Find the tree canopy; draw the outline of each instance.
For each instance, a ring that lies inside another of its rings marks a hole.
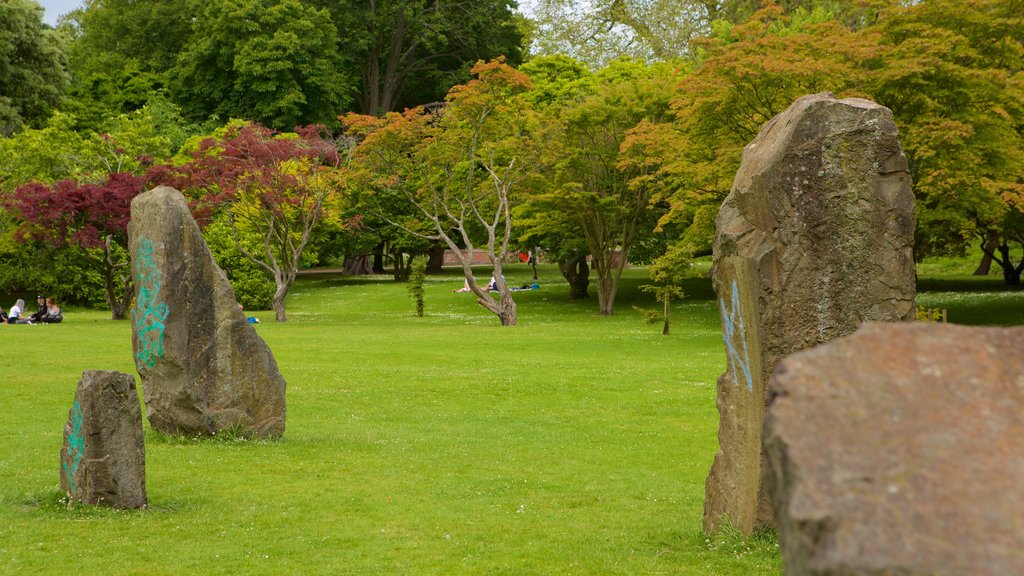
[[[0,136],[7,136],[27,125],[37,125],[44,122],[56,105],[68,81],[62,40],[54,30],[44,25],[42,19],[43,11],[34,0],[0,0]]]

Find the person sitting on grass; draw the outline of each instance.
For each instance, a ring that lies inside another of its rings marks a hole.
[[[46,316],[48,312],[48,307],[46,301],[42,295],[37,295],[37,311],[30,315],[29,320],[33,323],[38,323],[43,322],[43,320]]]
[[[1,306],[0,309],[0,324],[6,324],[8,321],[8,316],[7,314]]]
[[[15,304],[15,305],[10,308],[8,319],[8,324],[31,324],[31,322],[28,318],[24,317],[24,309],[25,303],[23,299],[18,299]]]
[[[47,313],[42,317],[41,322],[46,323],[62,323],[63,317],[61,308],[57,305],[52,297],[47,297],[45,301],[47,309]]]

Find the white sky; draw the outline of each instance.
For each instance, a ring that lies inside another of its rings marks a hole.
[[[83,0],[36,0],[45,10],[44,21],[51,25],[55,25],[58,17],[79,7],[83,4]],[[532,13],[532,7],[536,0],[519,0],[520,10],[528,15]]]
[[[45,10],[44,21],[51,25],[55,25],[59,16],[75,9],[79,7],[83,4],[82,0],[36,0]]]

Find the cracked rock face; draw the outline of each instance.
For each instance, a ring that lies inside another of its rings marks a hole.
[[[786,576],[880,576],[995,576],[1024,574],[1024,416],[1024,364],[1019,357],[1024,345],[1024,328],[979,328],[918,322],[901,324],[867,323],[852,335],[786,358],[772,375],[764,444],[769,468]]]
[[[141,379],[148,420],[154,429],[170,434],[209,435],[228,430],[247,436],[279,438],[284,432],[286,412],[286,385],[271,351],[249,322],[237,304],[231,284],[213,258],[182,194],[172,188],[160,187],[141,194],[132,201],[129,234],[136,299],[132,313],[135,362]]]
[[[60,466],[61,489],[73,501],[119,508],[144,508],[147,504],[145,481],[145,454],[142,418],[134,377],[130,375],[113,371],[89,370],[82,373],[65,427]]]
[[[863,322],[909,320],[914,316],[915,276],[912,249],[915,215],[910,176],[890,110],[864,99],[839,99],[825,93],[801,97],[788,109],[768,122],[744,151],[742,163],[716,221],[713,278],[719,300],[728,364],[718,382],[719,436],[720,448],[706,483],[704,528],[712,532],[723,518],[746,533],[772,523],[772,508],[765,489],[761,439],[768,377],[784,356],[850,334]]]

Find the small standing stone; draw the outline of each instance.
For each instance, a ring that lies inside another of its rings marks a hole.
[[[285,383],[272,353],[239,308],[231,284],[213,258],[181,192],[162,186],[139,195],[132,201],[129,234],[136,299],[133,311],[133,345],[136,367],[140,373],[149,422],[154,429],[171,434],[215,434],[223,429],[258,437],[280,437],[285,430]]]
[[[772,377],[764,440],[786,576],[880,576],[1003,576],[1024,574],[1024,388],[1024,328],[978,328],[928,323],[884,324],[872,322],[846,338],[785,358]]]
[[[891,111],[862,98],[839,100],[827,93],[805,96],[764,125],[756,139],[746,147],[731,191],[723,203],[716,219],[713,278],[718,297],[727,357],[726,371],[718,380],[719,450],[706,482],[704,529],[713,532],[723,520],[745,533],[771,525],[772,509],[765,487],[761,443],[768,377],[782,357],[851,333],[864,321],[896,321],[914,318],[915,272],[913,257],[914,203],[907,161],[901,149]]]
[[[90,370],[83,372],[65,428],[61,456],[60,477],[62,490],[74,501],[118,508],[144,508],[147,504],[145,484],[145,459],[144,438],[140,405],[133,376],[115,371]]]

